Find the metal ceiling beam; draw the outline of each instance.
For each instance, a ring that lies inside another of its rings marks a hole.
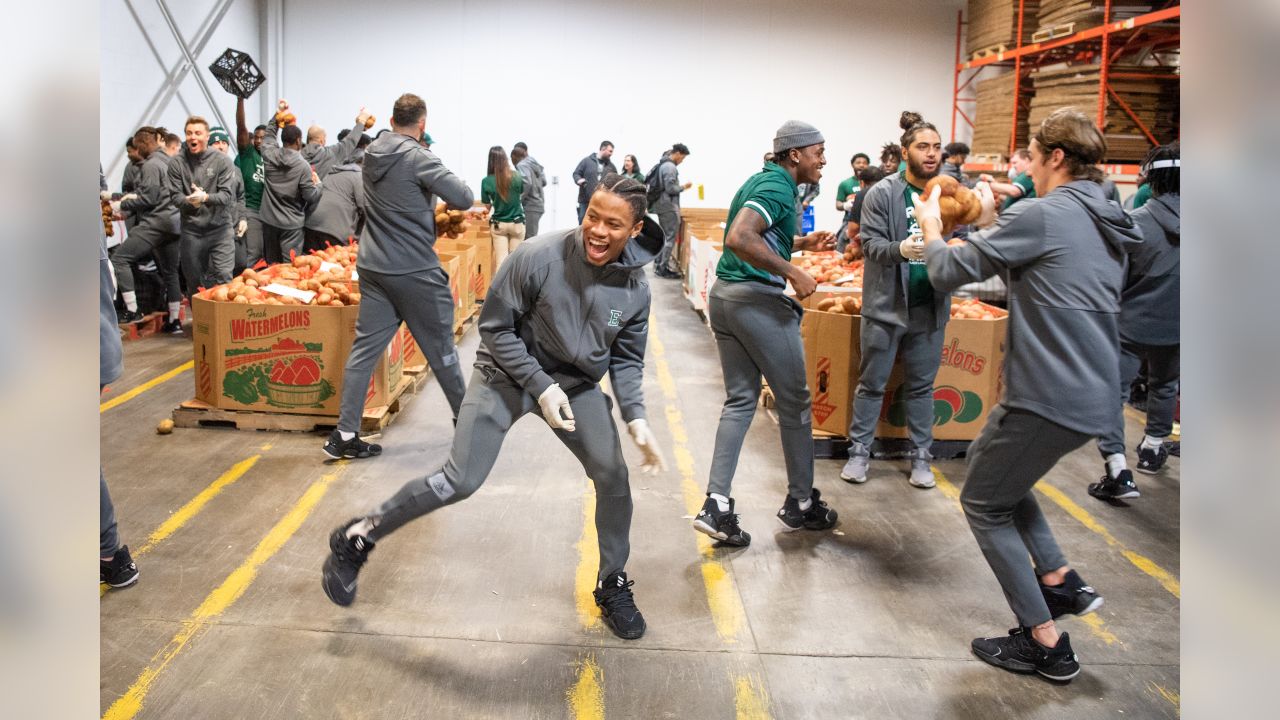
[[[156,62],[162,71],[168,73],[168,67],[155,45],[145,27],[132,2],[126,0],[125,4],[135,22],[136,25],[141,32],[144,40]],[[177,97],[185,112],[189,115],[191,114],[189,106],[186,102],[180,90],[177,93]]]

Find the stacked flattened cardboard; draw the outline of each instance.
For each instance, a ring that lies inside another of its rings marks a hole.
[[[1167,74],[1168,78],[1146,78],[1138,79],[1109,77],[1108,83],[1159,141],[1168,142],[1179,136],[1179,81],[1174,69],[1162,67],[1111,65],[1109,73],[1140,72],[1146,74]],[[1043,69],[1031,74],[1035,90],[1028,119],[1031,128],[1035,128],[1048,114],[1061,107],[1075,107],[1091,117],[1096,117],[1099,93],[1100,73],[1097,64]],[[1108,146],[1107,162],[1140,162],[1152,146],[1134,121],[1111,96],[1107,96],[1105,134]]]
[[[1018,44],[1017,37],[1019,0],[969,0],[967,18],[967,51],[971,59],[1003,46],[1005,50],[1014,49]],[[1041,5],[1041,0],[1024,0],[1023,44],[1029,43],[1035,30],[1037,13]]]
[[[971,150],[974,155],[993,155],[1008,156],[1014,97],[1014,73],[1008,73],[1002,76],[980,81],[976,84],[976,105]],[[1026,147],[1028,128],[1025,112],[1020,112],[1018,122],[1016,147]],[[1029,80],[1023,79],[1024,90],[1029,89]]]
[[[1054,37],[1077,32],[1103,24],[1106,0],[1040,0],[1035,22],[1031,22],[1029,14],[1025,24],[1037,26],[1037,33],[1054,31]],[[1111,15],[1111,22],[1122,20],[1152,11],[1152,2],[1136,2],[1132,0],[1112,0]]]

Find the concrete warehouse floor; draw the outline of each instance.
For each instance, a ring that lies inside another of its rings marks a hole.
[[[579,465],[536,417],[514,428],[486,486],[471,499],[409,526],[377,547],[363,573],[355,606],[334,607],[318,587],[328,532],[340,522],[371,509],[410,477],[444,461],[452,430],[444,398],[432,381],[384,433],[381,459],[323,464],[320,435],[185,428],[157,436],[154,425],[194,392],[189,370],[102,414],[101,456],[124,538],[142,570],[137,586],[108,593],[101,601],[101,703],[115,717],[168,718],[944,718],[1175,717],[1179,711],[1179,459],[1159,477],[1138,476],[1143,496],[1126,509],[1100,504],[1085,493],[1102,466],[1092,445],[1067,457],[1041,485],[1040,500],[1074,566],[1107,598],[1097,615],[1063,620],[1085,670],[1066,687],[992,668],[970,654],[971,637],[1003,633],[1014,621],[954,499],[965,478],[964,461],[939,461],[940,488],[922,492],[907,485],[904,462],[876,462],[869,483],[855,487],[837,479],[841,460],[818,460],[818,486],[842,518],[836,532],[781,534],[773,515],[784,498],[785,484],[775,421],[759,411],[739,467],[735,495],[754,544],[748,549],[711,549],[688,518],[701,501],[723,392],[713,338],[671,281],[656,280],[645,387],[649,414],[671,469],[659,478],[632,473],[635,508],[629,573],[650,628],[641,641],[620,641],[601,626],[589,596],[596,568],[591,492]],[[115,397],[190,360],[190,341],[161,336],[125,343],[125,375],[105,398]],[[472,329],[460,349],[469,366],[478,341]],[[626,437],[623,448],[634,468],[639,454]],[[1136,417],[1129,417],[1129,439],[1141,436]]]

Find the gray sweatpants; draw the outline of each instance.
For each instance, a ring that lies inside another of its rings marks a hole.
[[[100,558],[106,558],[113,557],[119,546],[117,523],[112,502],[105,479],[105,475],[100,466]]]
[[[861,354],[859,383],[855,393],[854,410],[849,430],[849,439],[870,448],[881,413],[886,387],[896,357],[901,352],[905,374],[904,382],[899,391],[905,398],[909,436],[917,450],[922,451],[925,459],[931,458],[929,451],[933,441],[932,429],[934,418],[933,396],[934,382],[940,366],[945,327],[937,329],[934,307],[927,305],[909,309],[909,326],[904,328],[863,317],[861,323]]]
[[[784,295],[782,289],[754,282],[721,282],[712,287],[708,301],[711,324],[721,363],[726,395],[717,431],[707,491],[728,497],[743,443],[754,416],[761,389],[761,377],[767,380],[775,398],[789,495],[802,501],[811,497],[813,482],[813,450],[811,400],[807,385],[803,347],[799,330],[803,309],[796,301]]]
[[[674,273],[678,272],[678,267],[673,267],[672,256],[678,235],[681,220],[678,206],[658,209],[657,214],[664,236],[664,244],[654,263],[655,269],[660,269],[665,272]]]
[[[377,542],[408,522],[450,504],[462,501],[477,491],[487,478],[499,454],[505,436],[514,423],[527,414],[542,415],[536,399],[499,370],[475,369],[461,408],[448,463],[427,475],[410,481],[371,515],[376,525],[369,538]],[[595,516],[600,558],[598,579],[623,571],[629,555],[629,532],[633,506],[630,493],[628,471],[620,446],[618,430],[611,415],[611,401],[597,385],[585,385],[568,391],[576,426],[576,432],[554,431],[563,444],[575,455],[594,484],[597,498]]]
[[[1125,452],[1125,428],[1123,408],[1129,397],[1131,384],[1139,372],[1141,361],[1145,359],[1148,364],[1148,386],[1146,435],[1156,438],[1166,438],[1171,434],[1177,403],[1180,378],[1180,346],[1152,346],[1123,342],[1120,345],[1119,373],[1120,377],[1120,398],[1115,418],[1109,432],[1099,439],[1098,446],[1104,458],[1110,455]]]
[[[263,240],[263,256],[269,264],[290,261],[292,252],[297,255],[304,254],[304,233],[303,228],[281,228],[262,222]]]
[[[263,258],[263,226],[258,209],[246,208],[247,231],[243,236],[235,239],[235,270],[237,274],[245,268],[250,268]]]
[[[397,332],[402,321],[406,323],[451,406],[453,416],[457,419],[466,389],[453,337],[454,304],[447,274],[439,267],[402,275],[387,275],[363,269],[359,270],[361,300],[354,341],[345,366],[338,429],[345,432],[358,432],[371,376],[380,358]]]
[[[219,284],[229,282],[234,268],[235,252],[234,226],[229,225],[204,229],[197,229],[184,226],[180,237],[181,263],[188,295],[194,295],[200,287],[209,288]]]
[[[530,239],[537,236],[540,220],[544,213],[544,210],[531,210],[525,207],[525,217],[526,239]]]
[[[120,293],[133,292],[135,288],[132,266],[144,262],[148,256],[153,256],[165,285],[168,302],[180,302],[182,298],[179,275],[179,237],[169,231],[170,222],[144,221],[135,226],[123,243],[112,249],[110,256]]]
[[[960,499],[972,532],[995,575],[1020,625],[1035,626],[1052,619],[1039,587],[1038,576],[1066,566],[1067,562],[1034,496],[1033,487],[1063,456],[1081,446],[1090,439],[1089,435],[1061,426],[1039,415],[1000,404],[993,408],[978,438],[971,443],[968,452],[968,472]],[[1029,553],[1035,568],[1027,563]]]

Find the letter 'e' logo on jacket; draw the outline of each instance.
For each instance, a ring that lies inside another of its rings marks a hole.
[[[621,311],[611,309],[608,323],[607,323],[609,327],[619,327],[620,325]]]

